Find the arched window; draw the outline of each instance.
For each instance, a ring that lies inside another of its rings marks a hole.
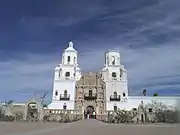
[[[112,65],[115,65],[115,58],[116,57],[112,56]]]
[[[70,62],[70,56],[68,56],[67,59],[68,62]]]
[[[89,90],[89,96],[92,96],[92,90]]]
[[[123,97],[127,96],[126,95],[123,91]]]
[[[70,72],[66,72],[65,75],[65,77],[69,77],[70,76]]]
[[[117,98],[117,92],[115,90],[114,94],[114,98]]]
[[[64,63],[64,55],[62,58],[62,63]]]
[[[63,108],[65,111],[67,108],[67,107],[66,103],[64,103]]]
[[[114,111],[117,111],[117,105],[114,105]]]
[[[67,90],[64,90],[64,97],[67,98]]]
[[[74,65],[76,62],[76,57],[74,57]]]
[[[61,74],[62,69],[60,67],[59,72],[59,76],[60,78]]]
[[[112,77],[116,77],[116,72],[112,72]]]
[[[56,89],[55,94],[55,96],[58,96],[58,91]]]

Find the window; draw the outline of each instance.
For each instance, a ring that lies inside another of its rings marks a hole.
[[[65,75],[65,77],[69,77],[70,76],[70,72],[66,72]]]
[[[124,76],[123,75],[123,70],[124,69],[120,68],[120,77]]]
[[[64,97],[67,98],[67,90],[64,90]]]
[[[116,77],[116,72],[112,72],[112,77]]]
[[[76,57],[74,57],[74,65],[76,62]]]
[[[62,58],[62,63],[64,63],[64,55]]]
[[[117,98],[117,92],[115,90],[114,94],[114,98]]]
[[[152,112],[152,108],[148,108],[148,112]]]
[[[112,56],[112,65],[115,65],[115,58],[116,57]]]
[[[61,74],[62,69],[60,67],[59,72],[59,76],[60,78]]]
[[[117,107],[118,106],[114,105],[114,111],[117,111]]]
[[[92,90],[89,90],[89,96],[92,96]]]
[[[58,91],[56,89],[55,94],[55,96],[58,96]]]
[[[64,103],[63,108],[65,111],[67,108],[67,107],[66,103]]]
[[[68,56],[67,61],[70,62],[70,56]]]
[[[127,94],[123,93],[123,97],[127,96],[125,95]]]

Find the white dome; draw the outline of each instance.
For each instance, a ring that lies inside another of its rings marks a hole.
[[[73,47],[73,42],[71,40],[69,43],[69,47],[64,50],[67,51],[73,51],[77,52]]]
[[[59,67],[55,67],[54,71],[55,70],[59,70],[61,68]]]
[[[107,71],[109,69],[106,67],[102,67],[104,68],[100,71]]]

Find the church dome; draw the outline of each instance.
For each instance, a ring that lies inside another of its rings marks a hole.
[[[57,67],[53,70],[59,70],[59,67]]]
[[[73,44],[75,44],[71,41],[70,40],[68,48],[65,49],[65,51],[71,51],[78,52],[73,48]]]
[[[53,70],[59,70],[60,69],[62,65],[60,64]]]
[[[106,67],[102,67],[104,68],[100,71],[107,71],[109,69]]]
[[[78,67],[76,67],[76,71],[80,71],[80,68]]]

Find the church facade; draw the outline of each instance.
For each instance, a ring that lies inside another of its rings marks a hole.
[[[103,114],[106,109],[105,102],[105,82],[101,79],[101,75],[98,73],[93,73],[89,72],[91,73],[83,73],[81,78],[76,84],[76,90],[75,105],[75,109],[78,110],[79,113],[83,113],[85,111],[87,112],[88,110],[92,112],[91,113],[94,111],[98,114]]]
[[[48,106],[47,110],[56,110],[57,112],[61,112],[58,110],[65,110],[82,114],[85,110],[89,109],[96,112],[96,114],[103,115],[110,111],[111,112],[118,109],[123,109],[130,110],[138,107],[142,103],[147,104],[153,101],[153,100],[160,101],[168,105],[176,107],[177,102],[180,98],[178,97],[163,97],[157,96],[159,97],[145,96],[128,96],[128,77],[126,68],[121,63],[121,58],[119,50],[110,50],[105,53],[104,57],[105,61],[104,66],[99,72],[95,73],[81,73],[80,67],[78,63],[78,51],[75,50],[72,42],[69,42],[69,45],[67,49],[66,48],[62,54],[61,62],[54,70],[53,90],[52,95],[52,102]]]

